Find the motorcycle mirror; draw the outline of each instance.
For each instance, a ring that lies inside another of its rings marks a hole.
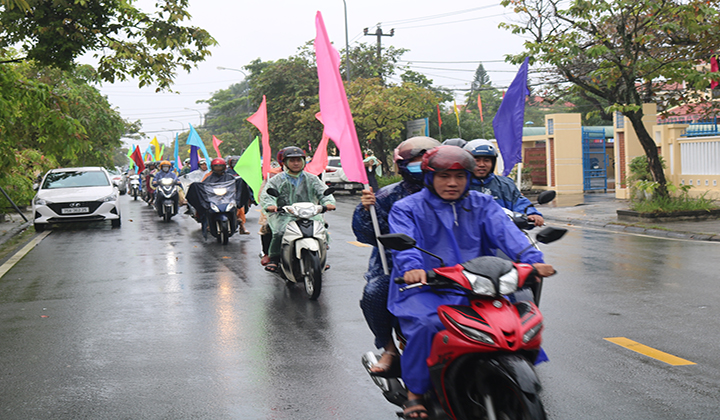
[[[538,204],[545,204],[550,202],[554,200],[556,196],[556,191],[552,190],[545,190],[539,194],[537,200],[538,200]]]
[[[334,193],[336,190],[335,188],[329,187],[323,193],[324,196],[328,196]]]
[[[268,194],[274,197],[279,197],[280,194],[279,193],[276,189],[272,188],[268,188],[266,191]]]
[[[411,249],[415,246],[416,242],[415,240],[407,235],[399,233],[391,233],[389,234],[380,235],[376,238],[387,248],[400,251]]]
[[[546,227],[540,232],[536,236],[537,241],[541,243],[546,244],[556,241],[563,237],[567,230],[568,229],[550,227]]]

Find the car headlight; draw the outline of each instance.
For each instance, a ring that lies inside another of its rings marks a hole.
[[[472,340],[491,345],[494,345],[495,343],[492,337],[488,334],[482,331],[461,324],[455,320],[447,314],[444,314],[446,319],[447,319],[465,335]]]
[[[34,204],[36,205],[43,206],[48,205],[53,203],[48,200],[37,197],[34,198]]]
[[[99,200],[98,201],[102,202],[106,202],[117,201],[117,194],[114,193],[102,198]]]

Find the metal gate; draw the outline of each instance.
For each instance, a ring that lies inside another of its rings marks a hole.
[[[604,129],[594,129],[582,128],[583,171],[584,187],[584,191],[597,190],[603,190],[607,193],[607,161],[605,133]]]

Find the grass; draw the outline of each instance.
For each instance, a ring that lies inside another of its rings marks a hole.
[[[638,200],[631,201],[629,208],[640,213],[670,213],[688,211],[708,211],[718,209],[718,205],[712,200],[708,199],[703,196],[696,198],[691,198],[684,195],[678,197],[669,197],[665,198],[653,197],[652,199]]]
[[[0,246],[0,261],[5,260],[8,256],[14,252],[22,245],[23,245],[33,237],[36,233],[33,227],[29,227],[20,233],[16,235]]]

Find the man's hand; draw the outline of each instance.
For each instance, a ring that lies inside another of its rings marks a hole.
[[[277,210],[277,206],[271,205],[265,209],[266,212],[270,212],[270,213],[278,211]]]
[[[333,204],[328,204],[326,205],[325,206],[328,211],[336,210],[336,206]]]
[[[549,264],[540,263],[536,263],[532,265],[537,271],[538,275],[541,277],[548,277],[556,273],[555,269]]]
[[[527,216],[528,220],[534,223],[534,225],[539,227],[544,225],[544,218],[541,216],[537,214],[532,214],[534,215],[529,215]]]
[[[362,190],[361,203],[365,209],[365,210],[369,210],[370,207],[375,205],[375,196],[372,187],[368,187],[370,188],[366,190]]]
[[[408,271],[404,273],[403,277],[406,284],[411,284],[418,283],[427,284],[427,274],[425,270],[421,269],[414,269]]]

